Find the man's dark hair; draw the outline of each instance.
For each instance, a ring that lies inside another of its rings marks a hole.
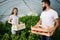
[[[42,0],[42,2],[44,2],[48,4],[50,7],[50,0]]]

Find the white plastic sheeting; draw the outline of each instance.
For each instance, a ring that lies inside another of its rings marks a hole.
[[[4,21],[2,20],[4,20],[5,22],[11,13],[13,8],[16,7],[18,8],[18,15],[19,17],[32,14],[35,15],[41,14],[42,10],[41,1],[43,0],[0,0],[0,20]],[[60,0],[50,0],[51,2],[51,7],[57,11],[59,14],[60,12]]]

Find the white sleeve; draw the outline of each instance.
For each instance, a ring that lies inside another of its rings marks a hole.
[[[40,17],[41,19],[41,14]]]
[[[10,18],[8,19],[12,19],[12,15],[8,17]]]
[[[56,11],[53,16],[54,16],[54,19],[57,19],[58,17],[58,13]]]
[[[42,18],[42,14],[41,12],[40,18]]]

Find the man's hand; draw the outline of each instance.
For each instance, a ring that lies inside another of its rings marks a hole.
[[[33,27],[37,28],[40,26],[36,25]]]
[[[51,31],[50,35],[52,36],[54,33],[56,29],[56,27],[52,27],[51,29],[50,27],[50,33]]]

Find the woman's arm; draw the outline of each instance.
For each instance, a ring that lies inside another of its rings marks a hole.
[[[12,24],[12,19],[8,19],[8,23]]]

